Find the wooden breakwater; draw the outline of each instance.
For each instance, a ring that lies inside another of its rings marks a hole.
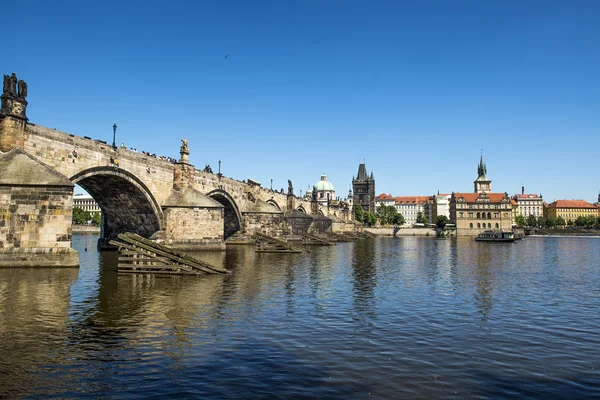
[[[301,253],[306,251],[301,248],[293,246],[291,244],[273,237],[259,233],[255,233],[252,237],[255,241],[256,245],[256,252],[263,253]]]
[[[228,273],[229,271],[223,268],[212,265],[206,262],[190,256],[182,252],[154,242],[136,234],[130,233],[118,234],[118,240],[112,240],[108,243],[118,248],[120,253],[119,257],[117,270],[121,273],[145,273],[179,275],[198,275]]]

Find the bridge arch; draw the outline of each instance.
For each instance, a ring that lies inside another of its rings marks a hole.
[[[307,213],[303,206],[301,204],[298,208],[297,206],[297,211],[303,212],[303,213],[307,214]]]
[[[206,195],[224,206],[224,238],[225,240],[241,229],[242,221],[242,216],[236,203],[232,196],[227,192],[221,189],[215,189]]]
[[[281,211],[281,207],[278,204],[274,199],[270,199],[265,202],[273,206],[279,211]]]
[[[102,237],[105,241],[116,238],[118,234],[125,232],[133,232],[145,237],[149,237],[162,228],[163,215],[160,206],[147,186],[137,177],[128,171],[108,166],[87,169],[76,174],[70,178],[72,182],[79,185],[91,195],[101,208],[103,217],[103,233]]]

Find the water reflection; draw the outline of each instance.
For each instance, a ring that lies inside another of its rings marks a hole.
[[[370,239],[328,247],[313,247],[308,254],[258,254],[249,246],[230,247],[227,252],[201,253],[203,259],[226,267],[232,274],[197,277],[163,277],[148,275],[118,275],[115,270],[117,253],[96,253],[91,247],[80,253],[83,261],[80,270],[0,270],[0,397],[48,397],[71,398],[99,397],[268,398],[440,398],[534,397],[541,392],[547,397],[600,397],[600,377],[597,360],[600,302],[600,240],[530,238],[510,246],[483,245],[470,239],[405,238]],[[75,245],[85,247],[93,239],[81,237],[74,240]]]
[[[354,308],[358,315],[362,317],[368,316],[375,317],[375,307],[376,303],[375,294],[375,290],[377,286],[377,275],[376,256],[379,243],[376,239],[370,238],[355,242],[352,248],[352,270],[353,300]]]

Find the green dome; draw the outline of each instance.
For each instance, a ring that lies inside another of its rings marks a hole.
[[[323,174],[320,181],[318,181],[315,185],[317,191],[334,191],[334,187],[333,186],[327,179],[325,174]]]

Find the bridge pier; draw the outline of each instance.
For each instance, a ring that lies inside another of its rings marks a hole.
[[[74,185],[64,176],[39,162],[18,148],[14,148],[10,152],[0,154],[0,267],[79,267],[78,253],[71,248],[72,202]]]
[[[224,206],[194,188],[195,168],[188,160],[189,151],[185,138],[181,150],[181,160],[174,166],[173,177],[173,189],[162,205],[164,220],[164,230],[153,237],[159,242],[165,243],[173,247],[192,250],[225,250],[224,235]]]

